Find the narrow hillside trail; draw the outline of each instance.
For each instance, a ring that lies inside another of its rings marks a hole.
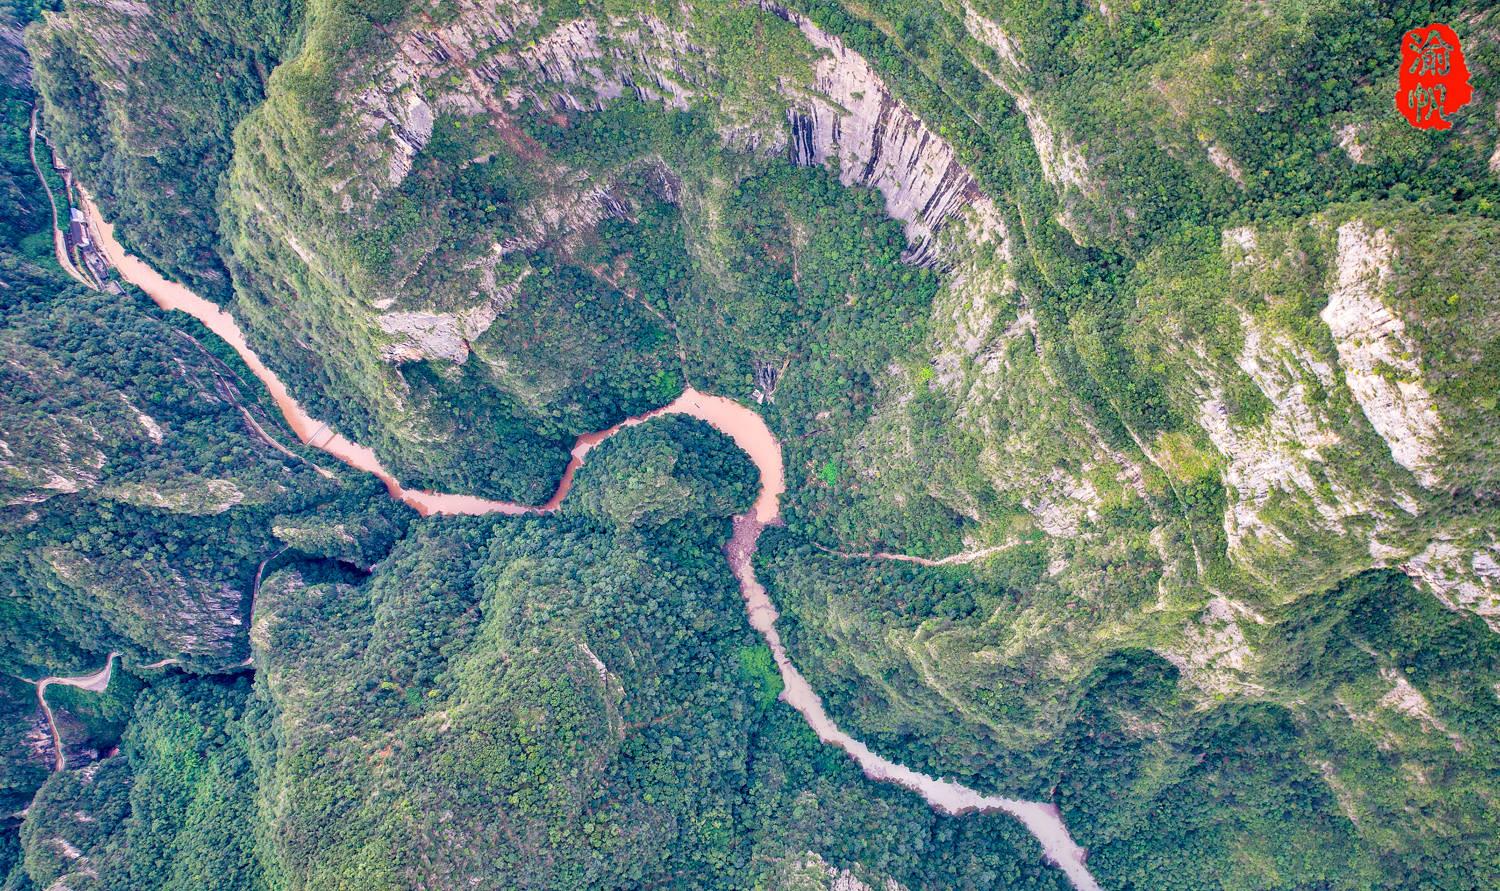
[[[285,545],[270,556],[262,560],[258,565],[253,579],[250,603],[250,610],[253,615],[254,604],[259,595],[261,584],[267,565],[290,549],[290,545]],[[167,657],[138,667],[142,670],[153,670],[182,665],[182,660],[175,657]],[[253,656],[240,663],[240,667],[253,665]]]
[[[37,698],[51,732],[56,756],[54,770],[60,771],[66,768],[66,755],[52,710],[46,699],[46,691],[49,686],[62,685],[97,693],[101,693],[107,688],[113,673],[114,664],[121,654],[112,651],[108,656],[104,667],[98,671],[87,675],[68,677],[46,677],[35,682]]]
[[[701,393],[689,387],[671,403],[601,431],[580,436],[555,493],[544,505],[530,506],[470,496],[407,490],[379,463],[372,450],[349,441],[310,417],[289,393],[284,383],[253,353],[233,316],[181,285],[168,281],[144,262],[124,252],[89,196],[80,189],[82,204],[102,251],[124,278],[147,293],[160,307],[182,311],[196,318],[236,350],[255,376],[263,382],[291,427],[303,442],[326,452],[350,466],[376,474],[391,493],[423,514],[538,514],[556,511],[570,490],[575,473],[591,449],[625,427],[667,414],[684,414],[700,419],[732,438],[754,463],[760,475],[760,493],[750,510],[734,519],[734,531],[725,552],[741,591],[751,626],[762,635],[773,655],[784,684],[781,699],[799,712],[823,742],[843,749],[871,779],[896,784],[921,796],[932,807],[947,814],[1002,812],[1017,818],[1041,844],[1047,859],[1060,868],[1079,891],[1097,891],[1100,887],[1085,866],[1086,852],[1072,840],[1055,805],[985,795],[956,783],[925,775],[883,758],[836,726],[811,686],[789,659],[774,623],[778,614],[764,586],[754,577],[753,558],[762,528],[779,522],[785,480],[782,447],[759,413],[729,398]],[[934,566],[978,560],[983,551],[930,561]],[[886,558],[923,562],[926,558],[882,555]]]
[[[288,448],[272,435],[256,420],[247,407],[239,401],[237,389],[223,374],[227,374],[243,385],[243,380],[225,363],[206,349],[195,337],[180,329],[174,331],[191,344],[214,365],[214,373],[220,389],[220,396],[224,398],[238,409],[247,427],[255,437],[288,457],[310,466],[321,475],[331,479],[335,474],[310,461]]]
[[[29,136],[29,148],[30,160],[34,170],[48,199],[51,211],[53,243],[57,261],[67,274],[85,286],[97,291],[97,285],[84,276],[75,265],[69,256],[63,231],[60,225],[60,217],[56,201],[42,168],[37,158],[36,143],[39,132],[39,109],[33,105],[31,116]]]
[[[883,551],[875,552],[852,552],[839,550],[814,543],[813,547],[828,554],[848,559],[878,560],[910,563],[926,567],[938,567],[971,564],[1015,547],[1016,541],[1002,544],[953,554],[939,558],[929,558]]]

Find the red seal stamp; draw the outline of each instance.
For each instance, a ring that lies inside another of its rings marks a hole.
[[[1452,127],[1451,116],[1471,100],[1473,92],[1468,71],[1458,37],[1447,25],[1435,23],[1406,32],[1401,41],[1401,60],[1395,104],[1397,109],[1413,127],[1420,129],[1446,130]]]

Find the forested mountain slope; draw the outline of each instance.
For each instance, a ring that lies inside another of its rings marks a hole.
[[[1103,888],[1472,888],[1499,885],[1500,468],[1500,12],[1478,3],[1204,2],[431,0],[180,3],[66,0],[19,13],[49,140],[138,255],[231,311],[258,353],[312,413],[374,451],[403,484],[540,505],[555,491],[575,438],[670,402],[686,385],[754,407],[781,441],[788,492],[756,558],[790,654],[840,725],[889,759],[978,788],[1056,804]],[[1056,886],[1030,838],[1002,816],[939,817],[903,791],[866,782],[781,705],[770,655],[745,625],[721,548],[755,486],[733,448],[680,417],[629,428],[591,453],[560,513],[542,518],[418,519],[369,480],[296,443],[249,372],[208,333],[140,297],[89,292],[51,264],[43,188],[24,157],[31,91],[8,42],[1,393],[0,625],[9,677],[83,672],[121,651],[129,680],[98,703],[69,690],[79,733],[121,755],[50,779],[7,841],[18,859],[6,887],[232,887],[601,887]],[[1392,108],[1403,31],[1445,21],[1461,36],[1475,95],[1448,131],[1413,130]],[[7,742],[7,795],[30,802],[43,761]],[[4,700],[8,741],[36,731],[25,685]],[[117,823],[66,827],[70,811]]]

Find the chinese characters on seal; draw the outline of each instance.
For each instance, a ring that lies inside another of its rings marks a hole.
[[[1452,127],[1452,115],[1471,100],[1473,92],[1459,39],[1454,31],[1444,24],[1435,23],[1407,31],[1401,40],[1401,63],[1395,100],[1396,108],[1412,126],[1421,129],[1446,130]]]

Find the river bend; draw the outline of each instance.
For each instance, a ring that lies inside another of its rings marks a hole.
[[[788,657],[774,622],[778,614],[765,588],[756,579],[752,560],[762,528],[779,520],[779,499],[785,488],[782,447],[759,414],[736,401],[687,389],[670,404],[578,438],[556,492],[545,504],[537,506],[404,488],[369,448],[350,441],[309,416],[280,380],[248,345],[243,332],[230,314],[182,285],[165,279],[145,262],[125,252],[89,196],[80,188],[80,199],[99,246],[124,279],[144,291],[162,308],[182,311],[197,319],[232,347],[265,386],[298,439],[382,480],[391,494],[423,514],[536,514],[556,511],[570,490],[575,473],[590,449],[624,427],[667,414],[684,414],[703,420],[732,438],[754,463],[760,475],[760,492],[751,510],[734,519],[734,531],[726,551],[731,570],[738,581],[752,627],[762,635],[772,653],[785,687],[780,698],[799,712],[823,742],[842,748],[872,780],[893,783],[916,793],[937,810],[954,815],[976,812],[1004,812],[1018,819],[1041,844],[1048,860],[1060,868],[1079,891],[1097,891],[1100,887],[1085,866],[1086,852],[1072,840],[1055,805],[984,795],[959,784],[925,775],[884,758],[839,728],[827,714],[819,697]]]

